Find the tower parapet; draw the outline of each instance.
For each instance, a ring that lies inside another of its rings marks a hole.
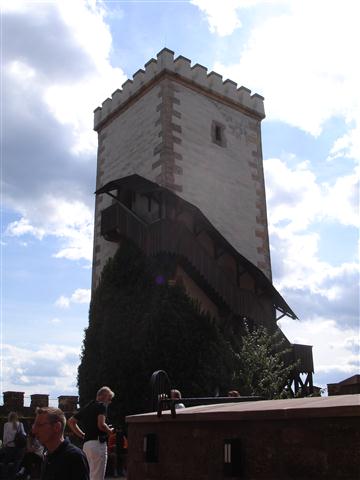
[[[199,87],[210,95],[221,97],[222,101],[227,101],[257,118],[261,120],[265,117],[263,97],[257,93],[251,94],[251,90],[243,86],[238,87],[234,81],[228,79],[224,81],[222,76],[212,70],[209,74],[207,68],[197,63],[191,67],[191,60],[181,55],[174,59],[174,52],[164,47],[157,55],[156,59],[153,58],[146,63],[143,69],[138,70],[133,76],[132,80],[128,79],[122,86],[122,89],[118,89],[108,98],[103,102],[101,107],[96,108],[94,112],[94,129],[98,131],[102,126],[105,123],[132,98],[140,94],[160,76],[167,74],[176,77],[179,81],[183,81],[189,86]]]

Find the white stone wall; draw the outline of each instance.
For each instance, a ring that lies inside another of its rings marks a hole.
[[[191,61],[181,55],[174,59],[174,52],[164,47],[157,55],[156,59],[152,58],[145,64],[144,69],[140,69],[134,74],[132,79],[129,79],[123,84],[121,89],[117,89],[112,95],[103,102],[101,107],[96,108],[94,118],[94,128],[97,130],[106,122],[108,117],[118,110],[122,106],[132,97],[154,80],[157,76],[165,71],[181,76],[185,80],[197,85],[208,91],[218,94],[236,104],[240,105],[248,111],[256,114],[263,118],[265,116],[264,112],[263,97],[255,93],[251,95],[251,90],[243,86],[238,87],[236,83],[228,79],[224,81],[221,75],[212,71],[209,74],[207,68],[199,64],[191,65]]]
[[[157,109],[160,102],[159,96],[159,86],[154,86],[146,95],[140,98],[104,127],[99,134],[98,166],[97,177],[97,189],[112,180],[136,173],[154,181],[159,172],[161,167],[153,169],[152,164],[160,154],[154,155],[154,148],[159,142],[159,134],[161,127],[158,122],[159,116]],[[108,258],[114,255],[117,249],[117,245],[103,239],[100,235],[101,210],[111,205],[111,198],[106,195],[101,195],[96,199],[93,269],[93,288],[97,285],[100,274]]]
[[[240,253],[262,269],[267,276],[271,277],[268,245],[264,245],[264,236],[258,234],[262,230],[267,239],[267,229],[260,217],[259,204],[263,203],[262,207],[266,209],[264,186],[263,181],[258,180],[259,166],[262,174],[262,164],[259,128],[259,121],[241,112],[177,83],[175,96],[180,102],[176,109],[181,113],[181,117],[172,120],[181,126],[181,143],[175,145],[175,151],[182,155],[182,178],[176,181],[182,185],[182,192],[178,194],[199,208],[223,235]],[[212,141],[211,130],[213,120],[224,126],[225,146],[220,146]]]
[[[136,173],[171,189],[177,194],[198,207],[230,243],[244,256],[257,266],[271,279],[271,270],[267,226],[265,192],[262,163],[260,122],[264,115],[262,97],[243,87],[237,88],[236,84],[228,80],[223,82],[221,76],[198,65],[191,66],[190,61],[181,56],[173,60],[173,53],[165,48],[156,59],[147,63],[144,71],[140,71],[99,108],[95,112],[95,126],[99,132],[97,189],[110,181]],[[101,211],[111,203],[111,199],[104,194],[96,199],[93,271],[93,288],[97,284],[101,272],[108,258],[116,252],[117,245],[100,238]],[[212,140],[213,122],[217,122],[224,127],[225,145],[221,147]]]
[[[153,152],[159,141],[159,134],[161,127],[157,122],[159,115],[157,108],[160,102],[159,95],[159,86],[155,86],[144,96],[140,97],[137,101],[132,104],[103,129],[101,133],[105,135],[105,150],[104,155],[105,161],[102,168],[103,172],[99,180],[102,186],[112,180],[135,173],[154,180],[157,173],[152,170],[152,164],[156,159]]]

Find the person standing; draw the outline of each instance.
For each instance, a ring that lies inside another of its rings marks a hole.
[[[107,436],[115,430],[106,423],[107,409],[113,398],[114,394],[109,387],[104,386],[97,391],[96,399],[90,402],[77,413],[68,420],[68,425],[75,435],[84,440],[83,450],[87,457],[90,468],[90,480],[103,480],[105,476],[107,457]]]
[[[36,411],[36,417],[32,429],[35,436],[46,449],[44,457],[44,462],[42,467],[41,480],[89,480],[89,466],[85,455],[83,451],[70,443],[68,439],[64,439],[64,431],[66,423],[66,419],[64,413],[59,408],[45,407],[38,407]]]
[[[116,432],[116,449],[118,460],[118,474],[122,477],[126,477],[127,467],[127,460],[128,442],[127,438],[123,429],[119,428]]]
[[[26,435],[23,424],[19,420],[17,413],[11,411],[8,416],[8,421],[4,424],[3,439],[3,447],[0,453],[0,460],[3,464],[5,478],[8,476],[12,477],[16,474],[20,466],[23,457],[25,453],[26,442],[24,447],[15,445],[15,437],[18,432],[25,437]]]

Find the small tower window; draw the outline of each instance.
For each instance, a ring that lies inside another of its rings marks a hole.
[[[214,121],[212,122],[211,131],[211,138],[213,143],[215,143],[220,146],[225,147],[226,147],[225,128],[225,126],[218,122]]]
[[[215,125],[215,139],[217,142],[221,142],[222,136],[222,130],[220,126],[219,125]]]

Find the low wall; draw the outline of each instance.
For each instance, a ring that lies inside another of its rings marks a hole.
[[[192,480],[247,479],[251,480],[312,479],[342,479],[355,480],[360,478],[360,394],[341,397],[295,399],[194,407],[178,411],[175,420],[168,413],[160,418],[153,414],[128,417],[129,454],[128,459],[128,480]]]
[[[45,407],[49,406],[49,394],[36,394],[30,395],[30,406],[24,406],[24,392],[8,391],[3,392],[3,404],[0,408],[0,438],[2,438],[4,424],[7,420],[8,414],[11,412],[16,412],[24,425],[26,431],[29,431],[35,417],[35,412],[37,407]],[[78,408],[78,396],[62,395],[58,397],[58,406],[65,414],[68,419]]]

